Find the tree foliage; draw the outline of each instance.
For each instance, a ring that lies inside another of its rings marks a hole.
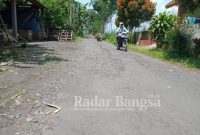
[[[43,15],[42,14],[42,18],[44,21],[45,27],[48,28],[55,28],[72,30],[76,33],[75,34],[83,35],[86,29],[88,29],[91,25],[92,21],[93,22],[91,18],[93,17],[91,10],[87,9],[86,6],[87,5],[82,5],[82,4],[74,0],[40,0],[41,3],[45,5],[46,8]]]
[[[64,7],[62,6],[67,4],[66,3],[62,3],[62,1],[60,0],[47,0],[49,1],[44,0],[40,0],[41,3],[44,4],[47,9],[45,9],[43,17],[44,21],[46,27],[51,28],[62,28],[66,26],[67,24],[66,25],[68,13],[66,10],[67,7],[62,8]]]
[[[94,0],[91,2],[91,6],[92,5],[94,10],[95,10],[97,14],[96,15],[96,19],[94,23],[98,23],[99,25],[97,26],[100,26],[102,32],[104,30],[104,26],[107,21],[109,21],[109,19],[111,19],[113,14],[115,13],[116,9],[116,0]],[[97,22],[98,21],[100,22]]]
[[[87,9],[86,6],[88,5],[83,5],[78,2],[74,0],[41,0],[39,1],[47,7],[47,8],[42,16],[43,19],[46,27],[49,28],[60,28],[71,29],[75,32],[82,35],[84,34],[82,33],[88,31],[92,33],[102,32],[104,29],[104,25],[106,22],[114,12],[116,9],[116,1],[114,0],[97,0],[93,1],[90,3],[93,7],[93,9]]]
[[[190,56],[194,53],[193,52],[195,46],[192,39],[192,32],[186,29],[183,29],[176,28],[172,29],[168,32],[166,34],[166,45],[170,46],[166,48],[169,50],[167,51],[171,51],[170,52],[179,56],[185,57],[186,56]]]
[[[97,0],[99,1],[94,1],[92,4],[92,5],[94,9],[101,17],[105,22],[113,13],[116,9],[116,1],[114,0]]]
[[[121,21],[125,23],[125,25],[129,27],[129,29],[132,29],[134,27],[139,27],[141,23],[146,22],[144,21],[149,21],[155,12],[155,6],[157,5],[150,0],[117,0],[117,5],[118,13],[117,11],[118,17],[116,20],[116,24],[117,24]]]
[[[157,43],[158,47],[162,47],[161,46],[163,43],[167,32],[175,26],[176,24],[177,17],[174,15],[170,14],[166,12],[162,12],[164,13],[160,13],[160,14],[153,17],[150,23],[150,29],[149,29],[151,33],[153,38]]]
[[[178,0],[179,5],[186,11],[189,12],[193,12],[195,9],[200,8],[200,0]]]
[[[91,20],[90,21],[89,32],[93,34],[98,34],[96,33],[102,32],[104,24],[104,21],[103,21],[101,16],[95,11],[94,10],[90,10],[90,15],[91,19],[90,17]]]

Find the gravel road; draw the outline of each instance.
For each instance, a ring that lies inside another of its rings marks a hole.
[[[5,135],[21,134],[68,135],[200,135],[200,71],[188,69],[157,60],[129,51],[130,52],[117,51],[115,47],[103,42],[97,42],[93,39],[85,39],[83,42],[67,44],[58,42],[48,42],[36,43],[42,46],[52,50],[56,56],[62,57],[63,61],[47,63],[43,65],[33,64],[34,68],[17,68],[16,71],[24,75],[16,79],[11,79],[11,75],[7,73],[0,74],[0,79],[6,79],[11,81],[15,84],[18,84],[24,88],[42,104],[45,102],[51,103],[61,107],[61,111],[57,113],[53,112],[47,115],[43,121],[39,118],[38,122],[34,122],[30,125],[23,125],[17,126],[13,124],[8,127],[0,128],[0,134]],[[50,108],[41,105],[44,111]],[[108,101],[107,107],[103,102]],[[152,100],[153,104],[147,103]],[[35,77],[36,73],[39,74]]]

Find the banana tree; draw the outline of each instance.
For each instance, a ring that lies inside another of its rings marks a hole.
[[[150,23],[150,29],[149,29],[151,33],[153,39],[156,41],[158,49],[159,48],[161,48],[163,44],[165,37],[166,33],[171,29],[176,26],[177,17],[174,15],[170,14],[166,12],[162,12],[164,13],[160,13],[160,14],[153,17]]]

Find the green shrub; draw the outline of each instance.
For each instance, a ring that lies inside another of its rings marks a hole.
[[[182,30],[178,28],[174,28],[176,29],[173,29],[168,32],[167,32],[165,40],[165,44],[169,47],[167,47],[168,51],[172,53],[173,54],[180,56],[191,56],[193,53],[194,48],[194,44],[192,38],[192,33],[186,29],[182,29]]]
[[[128,39],[129,43],[134,44],[138,43],[137,42],[137,40],[139,36],[139,34],[135,32],[128,34],[128,37],[129,41]]]
[[[153,17],[150,23],[150,29],[149,29],[151,33],[153,39],[156,41],[158,48],[161,48],[163,45],[163,43],[166,33],[176,25],[176,23],[177,17],[174,15],[170,14],[166,12],[162,12],[164,13],[160,13],[160,14]]]
[[[131,50],[145,55],[160,59],[161,60],[166,60],[173,63],[177,63],[175,64],[186,66],[190,68],[196,68],[200,69],[200,61],[199,59],[192,56],[190,57],[181,57],[176,54],[175,54],[171,52],[160,49],[148,49],[143,47],[131,45],[128,45],[129,49],[127,50]]]
[[[105,35],[104,39],[113,44],[117,43],[116,42],[116,33],[114,32],[110,33],[105,33]]]

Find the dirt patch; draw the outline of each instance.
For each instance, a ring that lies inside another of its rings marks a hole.
[[[48,84],[54,78],[53,74],[55,73],[57,67],[62,63],[68,62],[68,58],[62,57],[63,53],[61,52],[62,48],[59,42],[51,43],[53,42],[47,42],[43,43],[33,43],[29,44],[26,48],[17,47],[13,48],[7,48],[4,53],[4,54],[0,56],[0,69],[2,69],[0,73],[0,134],[34,134],[42,134],[43,127],[50,128],[52,123],[48,121],[49,118],[54,116],[55,109],[48,106],[47,107],[47,103],[51,104],[55,104],[56,96],[56,92],[54,88],[50,88]],[[53,80],[53,85],[55,82]]]

